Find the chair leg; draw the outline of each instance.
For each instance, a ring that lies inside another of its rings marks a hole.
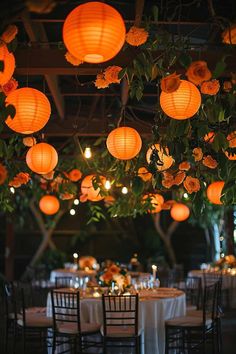
[[[140,354],[140,340],[141,336],[138,336],[135,340],[135,354]]]
[[[169,331],[167,326],[166,325],[165,332],[165,354],[168,354],[169,350]]]
[[[107,346],[106,343],[107,345],[106,340],[103,336],[103,354],[107,354]]]
[[[26,354],[26,335],[24,327],[22,330],[23,347],[23,353]]]
[[[218,318],[217,321],[216,325],[216,329],[217,345],[217,353],[220,354],[221,354],[222,350],[222,335],[221,322],[221,318]]]
[[[52,354],[55,354],[56,348],[56,338],[55,331],[53,331],[53,335],[52,350]]]

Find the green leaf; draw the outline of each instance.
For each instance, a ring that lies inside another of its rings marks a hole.
[[[144,188],[144,183],[142,179],[139,177],[137,176],[133,178],[132,183],[132,191],[135,196],[139,196],[143,192]]]
[[[120,79],[121,79],[125,76],[127,72],[127,68],[124,68],[119,72],[118,77]]]
[[[191,57],[188,53],[184,52],[182,53],[181,54],[179,58],[178,58],[180,63],[184,68],[188,68],[190,65],[192,61],[192,59]]]
[[[215,69],[213,72],[212,77],[215,79],[221,76],[225,70],[226,66],[226,64],[223,60],[218,62],[217,63]]]

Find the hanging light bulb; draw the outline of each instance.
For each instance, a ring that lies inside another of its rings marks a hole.
[[[84,153],[84,157],[88,159],[92,157],[91,147],[90,149],[90,147],[86,147]]]
[[[15,191],[14,187],[10,187],[10,191],[13,195],[15,192]]]
[[[76,212],[75,209],[70,209],[70,215],[75,215]]]
[[[121,191],[123,194],[127,194],[128,192],[128,188],[124,186]]]
[[[188,193],[185,192],[183,195],[184,198],[187,199],[188,199],[189,196]]]
[[[74,200],[74,205],[79,205],[79,200],[77,199]]]
[[[111,188],[111,184],[109,180],[106,180],[105,185],[104,186],[106,190],[109,190]]]

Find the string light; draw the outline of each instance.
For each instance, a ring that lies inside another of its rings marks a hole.
[[[111,188],[111,184],[109,180],[106,180],[105,185],[104,186],[106,190],[109,190]]]
[[[79,205],[79,200],[77,199],[74,200],[74,205]]]
[[[184,198],[187,199],[188,199],[189,196],[188,193],[185,192],[183,195]]]
[[[75,209],[71,209],[70,212],[71,215],[75,215],[76,212]]]
[[[10,191],[13,195],[15,192],[15,191],[14,187],[10,187]]]
[[[87,147],[85,148],[84,157],[88,159],[92,157],[92,155],[91,148],[89,147]]]
[[[128,188],[124,186],[124,188],[123,186],[121,191],[123,194],[127,194],[128,192]]]
[[[78,253],[73,253],[73,258],[78,259]]]

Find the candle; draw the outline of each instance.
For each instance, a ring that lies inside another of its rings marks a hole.
[[[153,277],[154,282],[156,279],[157,266],[156,265],[152,265]]]
[[[77,265],[78,263],[78,253],[73,253],[74,264]]]

